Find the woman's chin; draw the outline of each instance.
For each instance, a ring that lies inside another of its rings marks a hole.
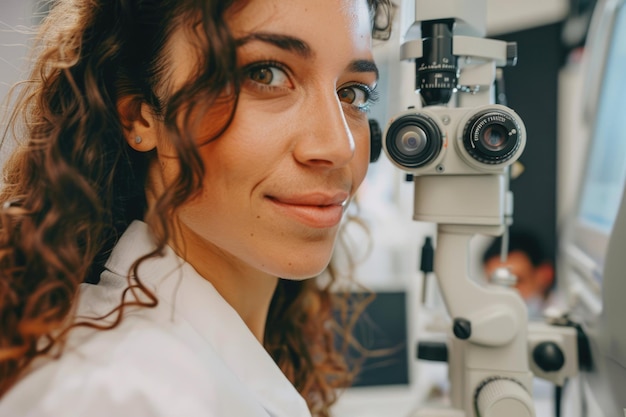
[[[324,272],[328,265],[329,260],[325,260],[317,263],[307,262],[307,264],[296,264],[291,261],[287,268],[280,268],[282,269],[281,273],[276,275],[282,278],[292,280],[304,280],[317,277]]]

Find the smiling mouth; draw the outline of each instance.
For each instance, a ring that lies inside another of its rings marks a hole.
[[[346,206],[347,198],[339,198],[325,199],[324,204],[317,204],[318,202],[322,203],[322,199],[315,201],[317,199],[308,199],[311,201],[292,199],[294,200],[282,199],[269,196],[267,198],[274,206],[279,213],[293,219],[310,227],[317,228],[330,228],[339,224],[342,218],[344,210]]]

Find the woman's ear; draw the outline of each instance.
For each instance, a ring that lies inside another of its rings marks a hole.
[[[129,146],[139,152],[145,152],[153,150],[157,146],[158,129],[157,120],[148,105],[137,97],[127,96],[118,100],[117,105],[117,109],[123,129],[124,136]]]

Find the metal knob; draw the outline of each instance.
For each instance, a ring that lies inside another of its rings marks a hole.
[[[535,415],[533,400],[531,396],[521,384],[511,379],[498,379],[497,378],[488,381],[479,388],[475,400],[479,417],[534,417]]]

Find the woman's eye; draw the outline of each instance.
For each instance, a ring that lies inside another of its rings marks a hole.
[[[337,90],[337,94],[340,100],[357,108],[364,111],[367,110],[373,100],[374,92],[370,87],[362,84],[351,84],[353,85],[344,86]]]
[[[250,80],[256,83],[267,86],[280,87],[287,86],[289,83],[289,79],[284,70],[273,65],[266,64],[264,65],[260,65],[253,67],[248,70],[248,76]]]

